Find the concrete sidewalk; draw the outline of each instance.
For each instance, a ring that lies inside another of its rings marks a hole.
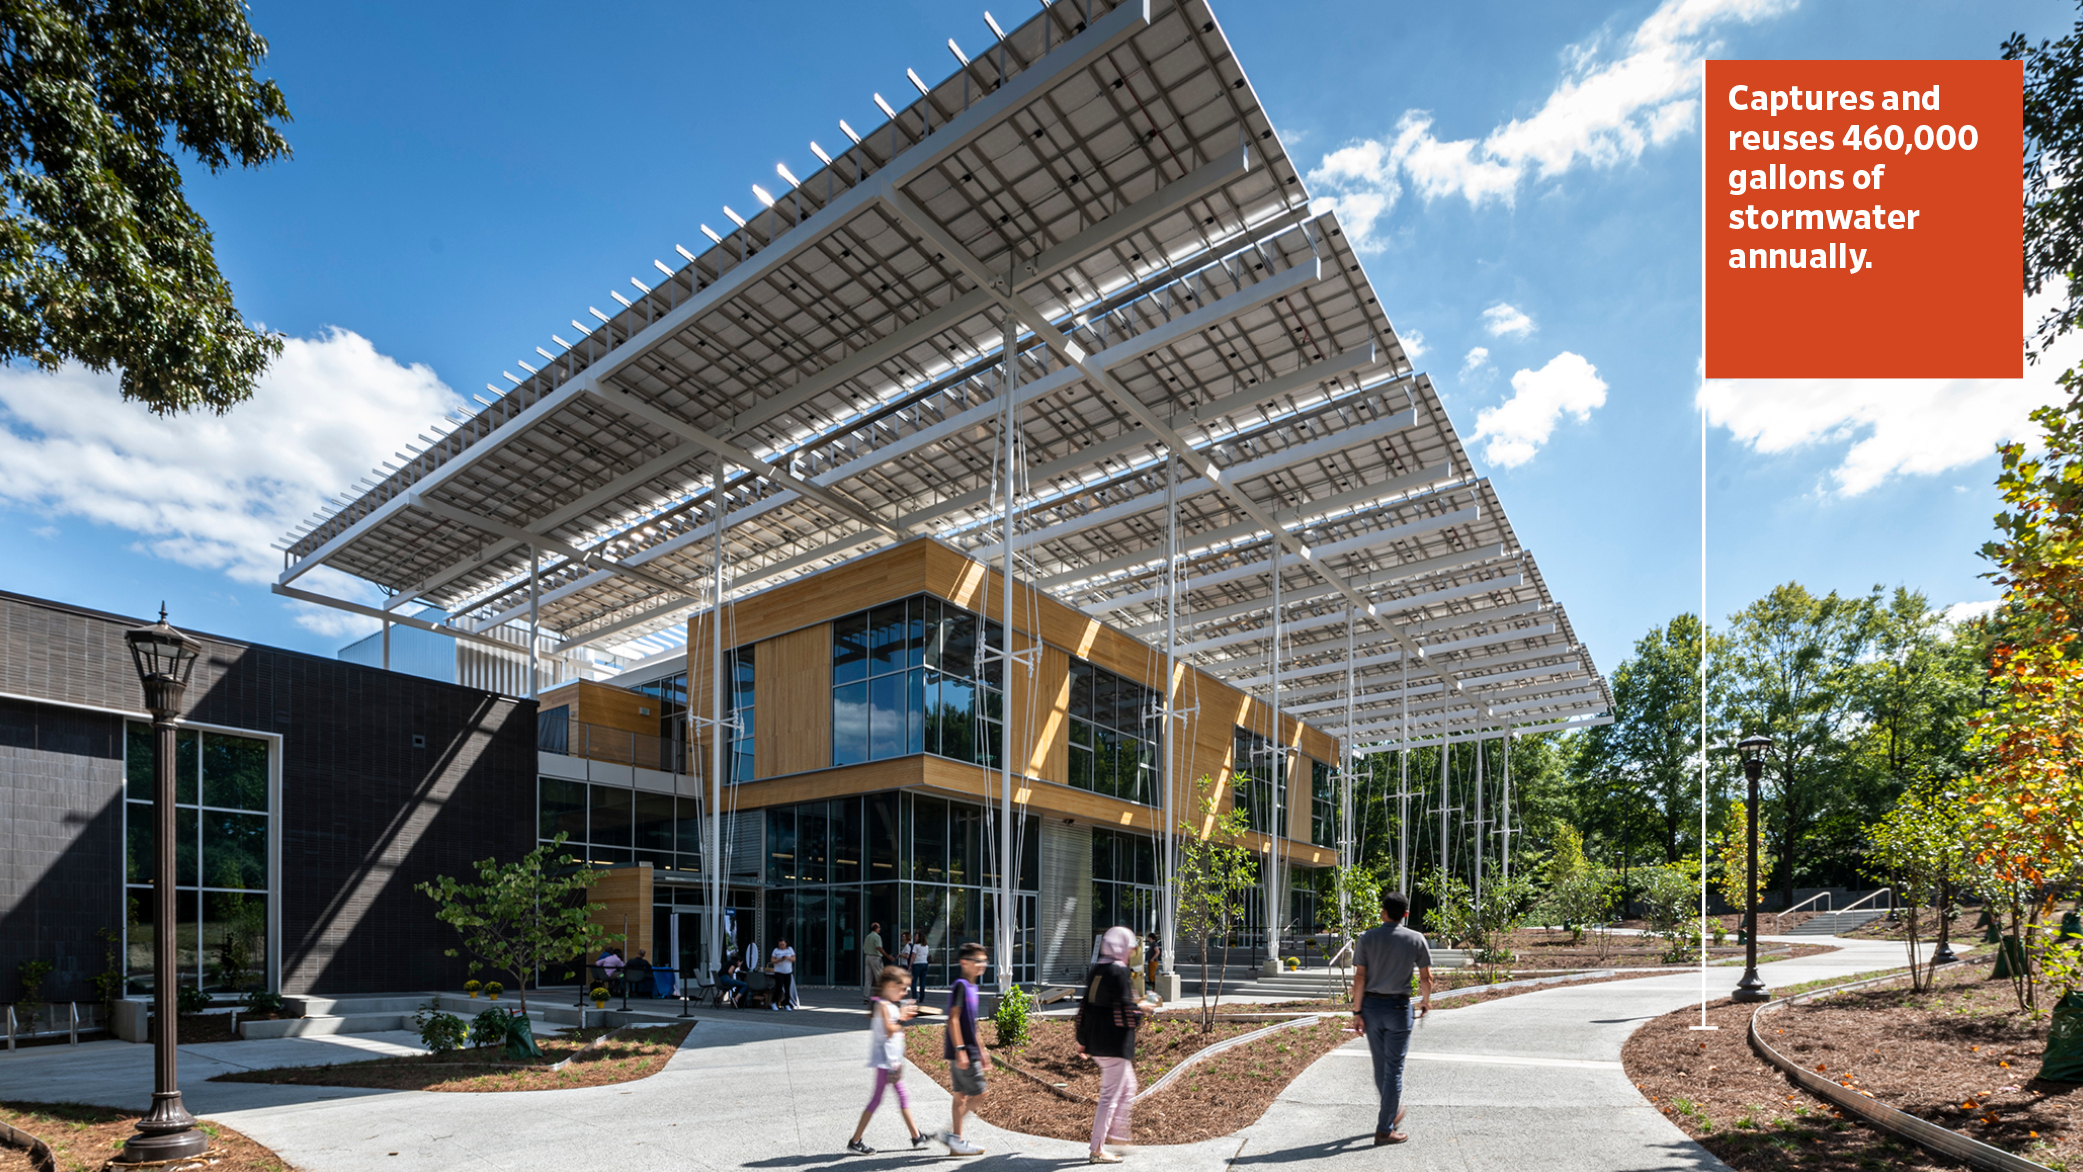
[[[243,1131],[306,1172],[441,1172],[461,1166],[564,1171],[575,1165],[686,1169],[881,1169],[955,1161],[934,1148],[916,1155],[903,1148],[902,1125],[888,1103],[868,1131],[869,1143],[892,1150],[874,1158],[846,1157],[841,1150],[867,1094],[864,1030],[829,1028],[840,1015],[705,1012],[680,1053],[656,1077],[618,1086],[496,1095],[391,1092],[207,1082],[208,1075],[232,1068],[345,1061],[412,1048],[404,1035],[352,1035],[183,1047],[183,1090],[191,1110]],[[1165,1172],[1334,1158],[1353,1168],[1437,1169],[1512,1166],[1605,1172],[1723,1168],[1643,1100],[1618,1067],[1621,1045],[1639,1022],[1697,1001],[1697,972],[1538,992],[1442,1012],[1419,1028],[1406,1078],[1411,1143],[1390,1148],[1371,1147],[1375,1099],[1364,1049],[1355,1043],[1330,1054],[1290,1086],[1262,1119],[1234,1135],[1193,1145],[1141,1148],[1129,1158],[1137,1168]],[[0,1054],[0,1098],[139,1106],[151,1082],[149,1047],[108,1042]],[[1775,985],[1901,965],[1904,949],[1888,942],[1826,940],[1844,951],[1766,966],[1765,977]],[[989,1149],[977,1166],[1043,1169],[1083,1163],[1085,1144],[1015,1135],[972,1120],[968,1135]],[[930,1131],[948,1121],[949,1097],[916,1071],[906,1081],[919,1122]],[[1740,970],[1709,969],[1709,992],[1724,995]]]

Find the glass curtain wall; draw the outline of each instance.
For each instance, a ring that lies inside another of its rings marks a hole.
[[[1100,828],[1093,829],[1091,929],[1096,936],[1114,925],[1127,926],[1142,937],[1158,934],[1161,907],[1155,839],[1147,836]]]
[[[1331,766],[1311,759],[1309,763],[1311,768],[1311,840],[1314,845],[1335,848],[1337,844],[1338,826],[1338,802]]]
[[[1283,812],[1288,808],[1286,759],[1273,741],[1259,733],[1239,727],[1235,729],[1233,743],[1235,805],[1247,813],[1250,828],[1261,833],[1273,834],[1276,807]]]
[[[648,862],[661,871],[699,872],[702,828],[696,799],[636,790],[629,787],[592,784],[544,776],[538,778],[538,836],[545,843],[561,832],[567,836],[564,850],[582,863],[598,867]]]
[[[755,728],[756,673],[753,645],[747,644],[726,653],[724,666],[730,719],[733,725],[726,745],[725,780],[727,785],[756,779]],[[683,672],[631,687],[633,691],[653,697],[659,701],[659,735],[676,746],[684,746],[687,739],[688,672]],[[689,763],[683,750],[675,756],[682,761],[681,772],[701,773],[703,763]],[[706,718],[707,712],[695,715]]]
[[[211,990],[238,991],[263,987],[269,970],[268,904],[272,894],[269,742],[262,739],[186,729],[178,731],[176,754],[176,847],[174,911],[178,981]],[[156,900],[151,884],[154,854],[155,743],[150,725],[129,723],[126,730],[125,873],[126,918],[125,955],[129,991],[150,993],[153,983],[153,949]]]
[[[1002,630],[999,624],[930,595],[920,594],[840,618],[833,624],[833,765],[847,765],[925,752],[987,767],[998,767],[1002,741],[1003,699]]]
[[[797,950],[796,979],[807,985],[857,985],[864,962],[859,948],[869,922],[881,923],[884,945],[893,951],[902,932],[925,932],[930,953],[924,984],[940,989],[950,980],[954,951],[971,940],[995,947],[997,862],[983,807],[900,791],[769,808],[766,812],[767,868],[766,919],[760,939],[765,951],[784,938]],[[1034,894],[1038,889],[1039,821],[1028,816],[1016,836],[1017,863],[1014,977],[1021,982],[1034,980]]]
[[[1160,692],[1074,657],[1070,666],[1069,785],[1142,804],[1157,804],[1161,743]]]

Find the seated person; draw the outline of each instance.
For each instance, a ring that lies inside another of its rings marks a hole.
[[[634,958],[627,963],[624,969],[624,976],[630,993],[635,996],[648,997],[654,996],[652,972],[652,965],[645,950],[638,949]]]
[[[597,979],[608,988],[611,994],[619,993],[620,979],[625,964],[618,948],[609,947],[594,963]]]
[[[729,1004],[736,1006],[740,1004],[747,986],[742,977],[742,963],[734,957],[727,960],[724,967],[717,973],[716,982],[720,996]]]

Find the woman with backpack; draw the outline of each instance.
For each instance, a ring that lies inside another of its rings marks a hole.
[[[1133,1063],[1136,1030],[1143,1016],[1133,990],[1128,960],[1137,942],[1132,930],[1118,925],[1107,930],[1100,942],[1100,956],[1088,976],[1087,992],[1079,1010],[1076,1031],[1081,1050],[1101,1066],[1102,1080],[1093,1129],[1088,1164],[1120,1163],[1122,1158],[1104,1149],[1107,1142],[1122,1146],[1130,1142],[1130,1114],[1137,1087]]]

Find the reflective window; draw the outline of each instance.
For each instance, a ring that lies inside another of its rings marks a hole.
[[[1080,659],[1072,659],[1070,671],[1069,785],[1143,804],[1157,803],[1162,746],[1161,693]]]
[[[1271,835],[1287,807],[1287,786],[1285,756],[1270,739],[1251,730],[1235,728],[1233,740],[1233,783],[1235,807],[1246,812],[1251,829]]]
[[[989,661],[1003,642],[999,626],[943,600],[921,594],[839,619],[833,625],[833,765],[846,765],[925,752],[995,768],[1003,738],[999,664]]]
[[[271,856],[270,743],[264,739],[183,728],[176,733],[174,821],[176,956],[179,982],[214,990],[240,991],[262,987],[268,967],[267,909],[272,887]],[[148,724],[129,723],[125,739],[124,879],[126,886],[126,966],[131,992],[150,992],[153,971],[152,938],[155,899],[151,884],[154,852],[155,737]]]
[[[1318,846],[1333,847],[1337,846],[1338,824],[1338,808],[1337,791],[1330,765],[1311,759],[1311,842]]]

